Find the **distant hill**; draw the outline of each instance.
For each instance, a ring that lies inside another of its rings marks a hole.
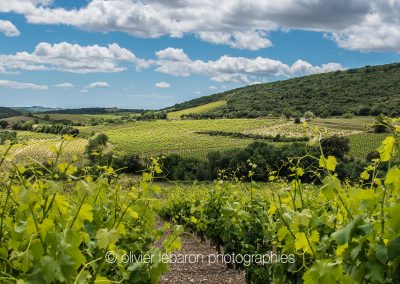
[[[44,113],[53,114],[102,114],[119,113],[123,112],[136,113],[142,113],[146,111],[147,110],[139,109],[129,109],[109,108],[81,108],[77,109],[67,109],[48,111]]]
[[[57,111],[62,109],[60,108],[55,108],[39,106],[32,106],[30,107],[9,107],[12,109],[23,112],[38,113],[50,111]]]
[[[226,105],[201,114],[194,114],[193,117],[257,117],[269,115],[298,115],[310,110],[315,114],[322,117],[341,115],[347,113],[353,113],[357,115],[376,115],[380,114],[393,115],[400,115],[400,63],[395,63],[378,66],[367,66],[362,68],[305,76],[286,80],[248,86],[213,95],[202,97],[172,106],[168,111],[174,111],[183,110],[222,100],[227,101]]]
[[[5,107],[0,107],[0,119],[2,119],[16,116],[20,116],[21,114],[22,113],[15,110]]]

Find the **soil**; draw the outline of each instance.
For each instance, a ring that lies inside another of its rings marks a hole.
[[[186,263],[181,263],[184,261],[176,261],[176,263],[170,263],[169,271],[161,277],[160,283],[183,284],[189,283],[232,284],[245,284],[245,275],[243,271],[239,271],[232,269],[227,269],[225,264],[216,261],[214,256],[208,257],[216,254],[215,248],[209,246],[209,242],[203,242],[198,238],[191,234],[186,233],[181,235],[182,243],[182,248],[176,255],[183,259],[186,254]]]

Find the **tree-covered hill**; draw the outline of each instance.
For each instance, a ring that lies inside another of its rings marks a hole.
[[[312,75],[285,80],[262,84],[252,85],[209,96],[203,97],[175,105],[169,110],[181,110],[220,100],[227,100],[226,106],[211,111],[200,116],[204,117],[256,117],[270,115],[288,115],[295,116],[310,111],[319,116],[325,117],[353,113],[357,115],[377,115],[382,113],[388,115],[400,115],[400,63],[396,63],[378,66],[367,66],[362,68]]]
[[[0,119],[2,119],[16,116],[20,116],[21,114],[21,113],[15,110],[5,107],[0,107]]]

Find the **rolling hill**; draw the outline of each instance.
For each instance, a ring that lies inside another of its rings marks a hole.
[[[360,68],[306,76],[263,84],[252,85],[208,96],[202,97],[172,106],[166,111],[173,112],[180,111],[219,101],[226,101],[226,105],[212,109],[207,112],[188,115],[194,118],[219,117],[258,117],[270,115],[285,115],[296,116],[310,110],[315,114],[322,117],[335,116],[350,113],[363,116],[368,115],[400,115],[400,63],[394,63],[380,66],[367,66]]]
[[[44,113],[51,114],[103,114],[118,113],[122,113],[126,112],[131,113],[141,113],[145,112],[145,110],[139,109],[129,109],[109,108],[99,108],[93,107],[95,108],[88,108],[68,109],[67,109],[47,111]]]
[[[5,107],[0,107],[0,119],[2,119],[16,116],[20,116],[21,114],[21,113],[15,110]]]

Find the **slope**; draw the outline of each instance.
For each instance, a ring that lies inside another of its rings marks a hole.
[[[201,117],[257,117],[269,115],[289,115],[294,116],[310,111],[319,116],[324,117],[340,115],[347,113],[353,113],[357,115],[377,115],[381,114],[392,115],[400,115],[400,63],[394,63],[380,66],[368,66],[361,68],[306,76],[263,84],[252,85],[205,97],[200,98],[175,105],[168,110],[182,110],[225,99],[228,103],[225,107],[214,109],[202,114]]]
[[[20,116],[21,114],[21,113],[15,110],[5,107],[0,107],[0,119],[2,119],[16,116]]]

